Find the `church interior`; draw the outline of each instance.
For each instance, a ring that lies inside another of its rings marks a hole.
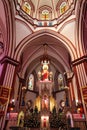
[[[0,64],[0,130],[87,130],[87,0],[0,0]]]

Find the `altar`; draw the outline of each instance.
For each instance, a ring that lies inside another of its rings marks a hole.
[[[28,89],[22,92],[25,92],[21,95],[23,95],[23,99],[28,99],[29,96],[30,100],[26,100],[28,101],[25,103],[24,110],[19,113],[18,118],[18,124],[19,128],[16,127],[16,130],[18,129],[29,130],[58,130],[59,127],[63,125],[64,127],[65,125],[64,121],[60,121],[60,119],[58,117],[58,113],[56,97],[55,98],[53,94],[54,88],[54,73],[55,72],[51,71],[50,63],[50,59],[46,56],[48,55],[44,55],[42,59],[40,60],[41,62],[41,67],[37,72],[37,77],[36,86],[38,91],[39,92],[35,93],[31,90],[34,88],[32,87],[34,82],[32,75],[29,78],[30,84],[28,83],[30,86],[27,87]],[[34,93],[32,97],[30,97],[31,93],[32,92]],[[21,119],[23,119],[22,121],[22,125],[21,123]],[[32,88],[32,89],[29,90],[29,88]],[[34,101],[33,99],[34,97]],[[23,127],[20,127],[21,126]]]

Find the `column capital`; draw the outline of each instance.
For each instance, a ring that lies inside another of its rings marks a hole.
[[[18,66],[20,64],[19,61],[14,60],[14,59],[7,56],[6,56],[4,57],[0,60],[0,62],[1,64],[6,63],[13,64],[11,65]]]
[[[83,56],[73,61],[72,62],[72,66],[75,66],[85,62],[87,62],[87,55],[86,55],[84,56]]]

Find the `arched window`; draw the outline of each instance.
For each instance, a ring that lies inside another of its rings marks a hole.
[[[42,13],[42,20],[49,20],[49,11],[47,10],[43,10]]]
[[[19,5],[21,2],[21,0],[18,0]]]
[[[22,7],[22,8],[26,13],[30,15],[31,13],[31,7],[29,3],[28,2],[24,2],[23,6]]]
[[[59,0],[56,7],[56,12],[57,10],[58,17],[65,13],[69,8],[70,5],[68,0]]]
[[[66,2],[62,2],[62,4],[60,6],[60,14],[63,14],[67,9],[67,3]]]
[[[33,90],[34,88],[34,75],[32,74],[31,73],[28,79],[28,88],[29,90]]]
[[[39,8],[39,19],[42,20],[51,20],[52,18],[52,8],[47,6],[43,6]]]
[[[64,87],[64,82],[63,75],[60,73],[58,76],[58,85],[59,89],[65,88]]]

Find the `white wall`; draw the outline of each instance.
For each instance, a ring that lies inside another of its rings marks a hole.
[[[16,23],[16,47],[20,42],[21,41],[27,36],[31,34],[32,32],[28,25],[21,20],[18,20],[17,18]]]
[[[66,37],[68,39],[75,45],[75,21],[69,21],[71,22],[67,22],[64,26],[60,32],[60,33]]]

